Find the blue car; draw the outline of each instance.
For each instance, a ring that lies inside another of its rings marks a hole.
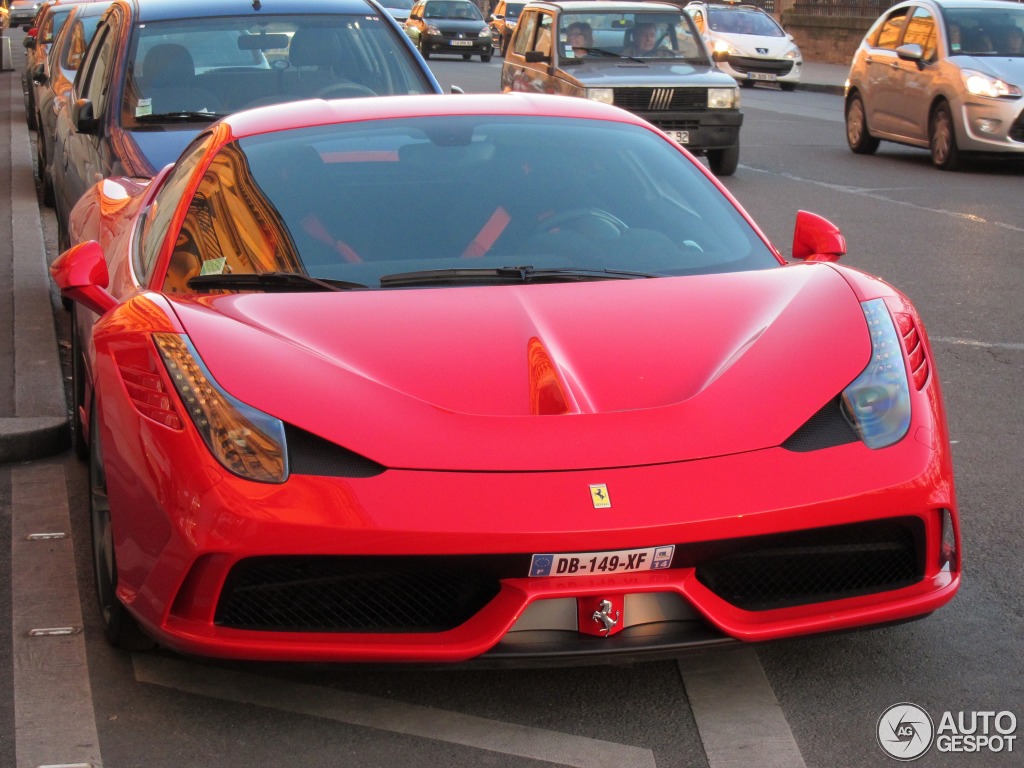
[[[150,178],[179,155],[205,126],[225,115],[256,106],[314,98],[332,99],[388,95],[441,93],[440,86],[394,19],[374,0],[206,0],[202,3],[183,3],[178,0],[115,0],[101,19],[76,76],[68,102],[56,119],[52,167],[60,249],[68,248],[68,216],[75,203],[96,180],[111,176]]]

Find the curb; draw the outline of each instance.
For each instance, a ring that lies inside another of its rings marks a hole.
[[[11,73],[7,89],[11,116],[9,213],[11,222],[11,261],[13,305],[13,390],[14,412],[0,415],[0,462],[25,461],[51,456],[64,451],[71,445],[66,397],[54,318],[55,307],[51,298],[50,281],[35,183],[30,139],[25,121],[12,118],[24,110],[20,78]]]

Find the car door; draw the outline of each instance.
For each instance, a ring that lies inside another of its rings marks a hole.
[[[901,121],[899,100],[903,98],[901,87],[903,81],[902,72],[896,49],[900,43],[911,7],[903,7],[892,10],[878,27],[873,38],[868,40],[869,45],[865,60],[863,94],[868,123],[874,131],[898,135],[898,127]]]
[[[65,226],[71,208],[90,186],[111,173],[109,145],[111,124],[118,120],[119,103],[117,82],[119,75],[119,52],[122,46],[121,33],[128,28],[119,12],[112,11],[101,21],[75,82],[66,112],[59,121],[61,135],[56,138],[62,145],[60,158],[61,168],[55,171],[58,198],[63,204],[58,206],[58,218],[64,218],[60,223]]]
[[[932,83],[936,70],[938,34],[936,21],[928,7],[919,6],[914,9],[908,20],[904,30],[901,45],[915,44],[920,46],[923,54],[921,63],[897,58],[892,74],[893,89],[900,95],[893,100],[893,132],[913,141],[924,142],[928,140],[931,100],[935,89]]]
[[[560,93],[553,63],[555,18],[553,14],[543,9],[524,9],[507,52],[503,66],[501,82],[503,91],[515,91],[539,93]]]

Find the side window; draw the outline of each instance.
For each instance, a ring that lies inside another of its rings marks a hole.
[[[60,65],[64,70],[78,70],[82,62],[86,49],[88,41],[86,35],[84,24],[76,19],[72,27],[68,32],[70,39],[64,48],[63,55]]]
[[[705,29],[705,22],[703,12],[698,10],[693,14],[693,18],[697,28],[702,34]]]
[[[874,46],[882,48],[895,49],[899,42],[900,36],[904,26],[909,8],[901,8],[891,13],[879,28],[877,36],[873,42]]]
[[[135,264],[136,274],[142,278],[142,282],[149,285],[156,276],[152,274],[161,252],[179,202],[185,193],[195,167],[203,157],[211,137],[204,135],[195,142],[171,172],[146,210],[140,226],[137,246],[135,250]]]
[[[531,49],[537,22],[537,13],[524,13],[518,25],[514,41],[514,53],[521,56]]]
[[[934,59],[937,35],[935,21],[926,8],[918,7],[908,22],[903,40],[903,44],[915,43],[921,46],[926,62]]]
[[[82,73],[83,77],[83,83],[80,96],[93,102],[94,112],[97,116],[102,113],[104,108],[109,80],[108,76],[116,53],[117,31],[112,25],[105,25],[98,30],[94,44],[87,53]]]
[[[542,13],[537,15],[539,20],[537,36],[534,50],[541,52],[549,58],[552,54],[554,22],[552,14]]]

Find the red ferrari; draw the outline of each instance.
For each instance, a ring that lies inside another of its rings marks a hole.
[[[582,99],[521,95],[435,96],[307,102],[234,114],[211,126],[150,183],[108,178],[73,209],[73,246],[53,264],[52,275],[75,307],[75,447],[90,460],[93,553],[106,635],[123,648],[155,643],[184,653],[237,659],[345,662],[511,662],[656,656],[725,642],[761,641],[919,618],[951,600],[960,585],[959,527],[947,430],[937,373],[921,319],[904,295],[879,279],[835,263],[846,247],[837,228],[813,214],[798,212],[790,264],[709,172],[657,129],[624,111]]]

